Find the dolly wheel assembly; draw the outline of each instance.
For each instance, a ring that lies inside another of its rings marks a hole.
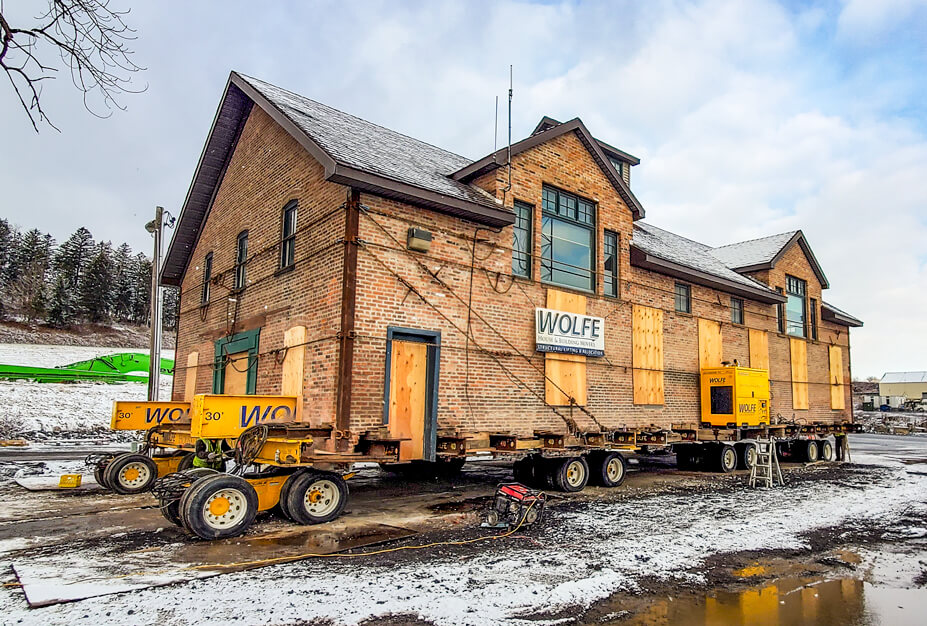
[[[825,439],[818,442],[819,446],[819,458],[824,461],[830,462],[834,460],[835,456],[834,444],[829,440]]]
[[[730,445],[722,445],[717,452],[718,470],[723,473],[729,473],[735,471],[737,464],[737,454],[735,448]]]
[[[179,514],[183,526],[192,533],[204,539],[217,539],[237,536],[245,532],[254,521],[258,507],[258,496],[252,485],[241,477],[225,474],[218,474],[199,480],[186,490],[180,501]]]
[[[117,457],[107,464],[102,475],[104,485],[116,493],[125,495],[140,493],[150,490],[158,476],[158,470],[155,462],[146,455],[138,454],[124,454]]]
[[[565,492],[577,492],[582,490],[587,484],[589,477],[589,467],[585,459],[581,457],[572,457],[561,460],[553,460],[548,469],[550,473],[551,482],[556,489]]]
[[[325,471],[308,470],[292,475],[287,483],[293,482],[286,490],[286,502],[281,507],[286,514],[297,523],[305,525],[324,523],[335,519],[340,516],[346,505],[349,493],[346,481],[338,474]]]
[[[590,470],[590,482],[597,485],[610,488],[620,486],[624,481],[626,474],[626,462],[622,455],[616,452],[604,452],[587,455],[587,460]]]
[[[159,501],[159,508],[163,517],[175,525],[183,527],[180,512],[180,503],[183,495],[195,482],[205,477],[218,474],[215,470],[207,468],[193,468],[166,475],[159,479],[152,488],[152,492]]]

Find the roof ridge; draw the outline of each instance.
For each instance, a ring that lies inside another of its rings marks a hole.
[[[417,143],[441,151],[465,161],[469,164],[474,162],[472,159],[437,145],[429,143],[420,139],[353,114],[331,106],[290,90],[257,78],[239,72],[235,72],[246,81],[259,83],[284,92],[296,98],[309,101],[318,106],[328,110],[336,112],[364,123],[369,124],[383,130],[393,134],[398,135]],[[454,172],[443,174],[448,176]]]
[[[783,232],[755,238],[727,244],[720,246],[711,247],[712,250],[716,250],[760,241],[769,239],[785,235],[793,236],[801,230],[801,229],[790,231],[783,231]]]

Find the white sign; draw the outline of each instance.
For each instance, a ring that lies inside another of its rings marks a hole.
[[[571,313],[542,308],[536,308],[536,350],[540,352],[550,352],[583,355],[597,357],[604,356],[604,318]]]

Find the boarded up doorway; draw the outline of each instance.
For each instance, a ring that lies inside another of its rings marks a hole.
[[[213,393],[229,395],[250,395],[256,393],[256,378],[258,362],[258,353],[260,329],[239,333],[218,340],[215,344],[215,363],[213,381]]]
[[[424,460],[435,461],[437,425],[437,397],[440,345],[440,332],[390,327],[387,333],[387,341],[384,422],[391,438],[403,439],[400,444],[400,461]]]

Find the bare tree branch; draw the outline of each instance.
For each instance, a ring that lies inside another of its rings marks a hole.
[[[136,39],[135,32],[123,21],[129,10],[119,11],[110,7],[110,0],[48,0],[48,10],[34,18],[37,24],[30,28],[11,27],[0,0],[0,66],[6,74],[34,129],[38,132],[41,121],[58,130],[48,117],[41,103],[41,81],[53,78],[57,69],[47,59],[53,50],[57,51],[64,65],[68,68],[73,84],[82,94],[85,108],[93,115],[103,118],[111,116],[114,109],[126,110],[117,98],[125,93],[136,93],[146,90],[147,86],[137,90],[130,88],[132,75],[145,69],[133,61],[130,43]]]

